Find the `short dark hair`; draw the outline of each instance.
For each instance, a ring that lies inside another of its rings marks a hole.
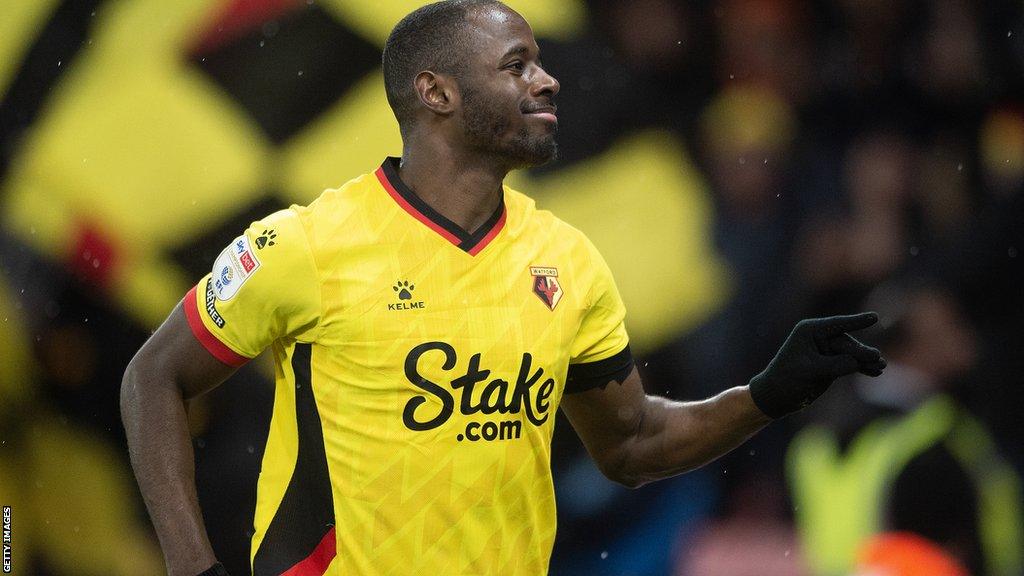
[[[506,6],[497,0],[444,0],[423,6],[404,17],[392,30],[385,44],[382,60],[386,96],[403,132],[412,124],[417,100],[413,80],[420,71],[429,70],[458,77],[464,68],[466,54],[464,33],[466,29],[467,15],[474,9],[486,6]]]

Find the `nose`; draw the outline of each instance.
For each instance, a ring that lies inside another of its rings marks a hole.
[[[531,96],[538,96],[545,95],[551,98],[557,95],[560,89],[560,84],[557,79],[544,70],[541,66],[537,66],[538,71],[531,86]]]

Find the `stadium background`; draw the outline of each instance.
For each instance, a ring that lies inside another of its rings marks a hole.
[[[530,20],[540,41],[545,65],[560,81],[560,161],[513,177],[513,184],[589,234],[611,263],[630,313],[627,322],[652,392],[692,400],[742,382],[762,368],[797,318],[878,308],[886,328],[872,335],[899,368],[884,387],[899,398],[923,399],[943,390],[982,427],[960,444],[1000,465],[973,476],[973,489],[997,477],[1005,495],[1018,496],[1024,455],[1021,427],[1024,215],[1024,7],[1018,1],[747,0],[700,1],[524,0],[508,2]],[[162,561],[131,475],[118,412],[118,385],[127,361],[227,242],[252,219],[292,203],[302,203],[401,152],[397,129],[384,97],[378,55],[391,25],[421,2],[354,0],[8,0],[0,17],[0,502],[13,507],[15,575],[160,574]],[[815,563],[793,494],[793,440],[812,421],[834,421],[825,402],[808,414],[779,422],[733,454],[698,472],[631,492],[602,480],[564,420],[557,429],[554,463],[561,518],[551,574],[708,575],[851,573],[852,562],[829,568]],[[254,482],[269,414],[271,366],[259,359],[191,408],[200,495],[215,547],[232,574],[245,574]],[[947,497],[926,478],[915,485],[934,523],[950,522]],[[988,530],[1013,557],[1021,523]],[[860,503],[835,498],[829,506],[836,518],[855,512]]]

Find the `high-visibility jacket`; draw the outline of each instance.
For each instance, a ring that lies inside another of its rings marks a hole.
[[[999,456],[995,444],[982,425],[945,396],[936,396],[906,415],[877,418],[860,430],[845,451],[841,451],[835,433],[820,425],[807,426],[793,439],[787,454],[787,472],[795,507],[796,521],[808,563],[814,573],[823,576],[847,574],[854,564],[856,549],[866,538],[883,531],[887,499],[896,480],[910,461],[927,450],[941,443],[964,469],[974,483],[978,500],[979,541],[989,576],[1017,576],[1024,573],[1024,519],[1021,512],[1021,481],[1012,468]]]

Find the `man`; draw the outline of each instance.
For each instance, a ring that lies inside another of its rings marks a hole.
[[[629,351],[623,307],[606,264],[584,236],[501,183],[509,170],[550,161],[555,155],[557,81],[542,68],[532,30],[523,18],[497,1],[455,0],[425,6],[400,21],[386,43],[383,60],[386,92],[403,134],[403,159],[387,159],[379,169],[326,192],[307,207],[294,206],[255,223],[220,254],[213,267],[132,360],[122,385],[122,409],[134,468],[172,575],[224,574],[210,547],[197,504],[184,401],[210,389],[269,345],[276,363],[276,398],[258,489],[252,552],[253,574],[546,574],[556,520],[549,460],[555,409],[561,407],[603,472],[629,487],[698,467],[738,445],[774,418],[806,405],[840,375],[858,371],[877,376],[885,365],[879,353],[845,334],[875,322],[871,314],[800,323],[769,367],[750,383],[702,402],[680,403],[646,396]]]

